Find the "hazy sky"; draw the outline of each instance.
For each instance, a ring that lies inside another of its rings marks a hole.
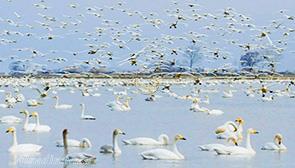
[[[176,21],[175,16],[166,12],[174,10],[180,9],[182,15],[187,16],[191,14],[189,4],[193,2],[200,5],[194,7],[197,13],[201,15],[210,13],[216,16],[220,17],[224,10],[229,7],[233,8],[236,13],[243,14],[252,18],[249,23],[254,24],[257,28],[261,29],[265,26],[269,26],[274,19],[287,28],[295,29],[295,20],[288,20],[286,15],[291,16],[295,16],[295,0],[289,0],[280,1],[276,0],[213,0],[179,1],[159,0],[161,1],[139,0],[105,1],[101,0],[68,1],[46,0],[43,2],[31,0],[22,1],[12,0],[10,2],[6,0],[2,0],[0,7],[0,37],[1,41],[0,45],[1,55],[0,71],[4,72],[8,71],[8,66],[12,61],[19,60],[26,60],[32,64],[36,64],[51,69],[59,68],[70,65],[79,65],[86,61],[94,62],[98,59],[102,62],[101,64],[112,70],[135,70],[141,67],[131,66],[123,61],[132,54],[141,50],[153,41],[171,36],[183,37],[187,38],[187,34],[191,31],[208,36],[198,42],[200,46],[205,46],[204,52],[210,56],[211,51],[219,50],[221,54],[225,55],[228,59],[202,61],[198,65],[207,68],[214,68],[222,66],[224,64],[229,64],[235,67],[239,65],[239,59],[245,52],[238,47],[228,44],[229,40],[234,40],[242,44],[252,43],[251,39],[259,34],[259,31],[246,31],[241,34],[236,34],[225,36],[220,36],[220,31],[207,31],[205,27],[212,24],[221,27],[227,27],[229,22],[217,21],[211,18],[203,19],[195,23],[187,20],[179,22],[177,29],[169,29],[169,25]],[[273,31],[269,36],[273,42],[283,39],[288,45],[283,46],[284,50],[278,68],[280,70],[289,70],[294,71],[295,54],[294,35],[292,32],[287,38],[282,37],[282,32]],[[161,44],[163,48],[161,50],[165,55],[165,60],[182,59],[181,54],[175,55],[171,54],[171,48],[178,48],[183,51],[189,44],[191,40],[174,40],[172,44]],[[114,38],[118,36],[113,33],[135,25],[140,24],[140,31],[135,31],[132,33],[139,33],[142,40],[139,42],[130,41],[131,32],[121,32],[121,36],[117,38],[122,42],[114,42]],[[94,49],[98,46],[105,45],[108,46],[95,55],[86,54],[90,51],[89,45],[95,46]],[[158,29],[153,27],[148,20],[160,19],[162,22]],[[144,65],[148,65],[146,59],[149,56],[141,56],[139,59],[139,64]],[[135,10],[148,18],[146,21],[134,14]],[[56,58],[64,58],[68,61],[56,63],[51,61]],[[108,29],[99,36],[97,32],[99,28]],[[268,41],[263,39],[257,43],[261,45],[267,45]],[[118,48],[118,43],[124,43],[127,47],[123,49]],[[109,57],[105,56],[107,52],[111,52],[113,59],[109,61]],[[122,6],[118,6],[118,2],[123,2]],[[284,14],[280,14],[279,10],[284,10]],[[48,41],[49,36],[54,38]],[[111,23],[110,25],[104,24],[107,22]],[[72,53],[78,53],[75,57]],[[65,28],[60,27],[66,24]],[[116,20],[120,24],[115,24]],[[34,50],[38,54],[33,54]],[[176,6],[173,2],[177,2]]]

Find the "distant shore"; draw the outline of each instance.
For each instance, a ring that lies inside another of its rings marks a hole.
[[[205,74],[182,73],[155,73],[151,74],[137,73],[122,73],[102,74],[104,73],[98,74],[85,73],[77,74],[73,74],[75,73],[71,74],[27,74],[5,75],[0,75],[0,78],[34,78],[36,79],[41,78],[45,79],[54,78],[77,78],[92,79],[153,79],[157,78],[168,79],[178,79],[205,80],[259,80],[295,80],[295,74],[280,74],[270,75],[266,74],[254,75],[240,75],[234,74],[236,75],[229,74],[231,75],[223,74],[225,75]]]

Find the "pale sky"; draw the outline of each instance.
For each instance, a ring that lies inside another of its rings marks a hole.
[[[54,69],[72,65],[77,65],[84,61],[99,59],[108,69],[117,71],[132,70],[136,70],[140,67],[131,66],[127,63],[121,62],[132,54],[137,52],[148,45],[152,41],[156,39],[161,39],[169,36],[186,37],[191,31],[208,36],[201,40],[199,45],[205,46],[207,54],[215,50],[220,50],[220,53],[228,57],[226,60],[205,60],[199,63],[204,68],[214,68],[222,66],[224,64],[229,64],[235,67],[239,65],[239,57],[245,53],[238,47],[226,43],[231,40],[235,40],[239,43],[243,44],[252,43],[251,38],[259,35],[259,31],[245,32],[241,34],[235,34],[227,36],[220,36],[220,31],[207,31],[205,27],[212,24],[221,27],[227,27],[228,22],[217,20],[211,18],[202,20],[197,22],[187,21],[179,21],[177,29],[168,29],[171,23],[175,22],[176,18],[167,12],[173,10],[180,9],[182,15],[187,16],[191,16],[191,8],[187,5],[191,3],[196,3],[200,5],[193,7],[199,15],[204,15],[209,13],[219,17],[227,7],[233,8],[236,13],[246,15],[252,19],[249,23],[253,24],[259,29],[270,25],[272,21],[276,20],[287,29],[295,29],[295,20],[286,19],[289,16],[295,16],[295,0],[289,0],[280,1],[276,0],[213,0],[179,1],[159,0],[161,1],[141,0],[105,1],[101,0],[68,1],[46,0],[43,2],[31,0],[22,1],[12,0],[10,2],[6,0],[2,0],[0,8],[0,32],[1,46],[0,44],[1,55],[0,72],[7,72],[10,62],[17,60],[27,60],[30,64],[39,65],[49,69]],[[294,33],[290,33],[287,38],[282,37],[282,32],[272,31],[269,36],[273,42],[283,39],[287,44],[283,46],[284,50],[280,59],[278,70],[284,71],[285,70],[295,71],[294,65],[295,57]],[[119,49],[113,40],[115,36],[113,33],[122,30],[126,27],[131,27],[137,24],[140,25],[141,42],[129,42],[130,38],[130,32],[121,32],[122,34],[118,39],[128,46],[124,49]],[[167,44],[161,43],[166,60],[181,59],[181,54],[177,55],[170,54],[170,49],[176,48],[184,51],[191,41],[189,40],[174,40],[172,44]],[[134,14],[135,10],[148,18],[147,20],[160,19],[162,22],[159,28],[155,28],[147,21]],[[94,55],[87,54],[90,49],[89,44],[98,46],[103,45],[109,46],[101,52]],[[68,60],[57,64],[47,60],[56,58],[63,58]],[[97,36],[97,28],[107,28],[106,33],[101,36]],[[145,61],[148,56],[144,55],[138,59],[141,65],[149,64]],[[106,52],[112,52],[113,61],[108,60],[108,57],[104,56]],[[263,39],[257,43],[261,45],[267,45],[268,41]],[[103,22],[109,22],[113,23],[110,27]],[[53,40],[48,40],[49,35],[53,37]],[[122,6],[118,6],[118,2],[123,2]],[[67,24],[65,28],[61,28],[62,24]],[[26,48],[29,50],[23,51],[18,51],[18,49],[23,50]],[[71,55],[75,52],[79,53],[75,56]],[[44,4],[48,9],[42,9]],[[278,11],[284,10],[283,15]],[[95,11],[87,9],[92,7]],[[45,28],[48,23],[49,30]],[[33,55],[33,50],[38,53]],[[113,24],[117,21],[120,24]],[[128,14],[133,14],[133,16],[128,16]],[[8,32],[13,35],[7,35]],[[178,3],[176,6],[174,2]]]

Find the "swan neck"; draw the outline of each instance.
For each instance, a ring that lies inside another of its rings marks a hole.
[[[177,141],[174,141],[172,149],[175,154],[181,158],[185,158],[184,157],[178,150],[177,145],[176,146]]]
[[[29,120],[29,116],[27,115],[25,115],[25,117],[24,128],[27,128]]]
[[[118,143],[118,137],[115,135],[113,135],[113,147],[114,153],[118,153],[120,150]]]
[[[251,142],[250,133],[247,133],[246,146],[247,149],[249,149],[253,150],[251,144]]]
[[[37,115],[36,118],[36,125],[39,126],[40,124],[39,115]]]
[[[56,97],[56,105],[54,106],[58,106],[59,104],[59,99],[60,98]]]
[[[63,134],[63,142],[65,155],[68,154],[68,149],[67,136],[66,134]]]
[[[85,106],[83,105],[81,105],[81,116],[83,117],[85,113]]]
[[[17,141],[16,132],[15,130],[13,133],[13,146],[14,146],[18,145]]]

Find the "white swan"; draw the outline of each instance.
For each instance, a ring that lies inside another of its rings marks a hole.
[[[287,150],[287,147],[282,143],[283,139],[283,136],[282,135],[278,133],[279,134],[276,134],[274,138],[274,142],[269,142],[263,145],[261,149],[264,150],[273,150],[282,151]]]
[[[108,103],[107,106],[110,107],[110,108],[113,112],[114,110],[119,111],[130,111],[131,109],[129,103],[129,102],[131,98],[127,97],[127,99],[123,102],[120,101],[120,96],[117,96],[115,101]]]
[[[252,148],[251,144],[250,135],[253,134],[259,134],[257,133],[259,132],[254,129],[251,128],[247,130],[247,134],[246,147],[232,146],[220,148],[215,148],[214,151],[219,155],[254,155],[256,153],[254,149]]]
[[[216,134],[218,139],[228,139],[229,137],[233,137],[237,139],[239,143],[243,138],[243,129],[242,125],[244,124],[244,120],[240,117],[239,117],[234,121],[236,122],[229,121],[224,124],[221,126],[217,127],[216,131],[215,129],[215,134]]]
[[[125,135],[125,134],[122,130],[118,129],[115,129],[113,132],[113,138],[112,136],[113,140],[112,139],[113,144],[111,145],[105,145],[100,147],[100,153],[112,153],[116,155],[120,155],[122,153],[119,147],[118,142],[118,135],[123,134],[121,135]]]
[[[227,146],[223,144],[207,144],[198,146],[202,151],[214,151],[215,148],[222,148]],[[234,137],[229,137],[231,138],[228,138],[227,142],[231,142],[236,146],[238,146],[238,142],[237,141]]]
[[[28,132],[32,132],[33,130],[36,126],[36,124],[34,123],[29,123],[29,112],[26,110],[24,110],[19,113],[24,114],[25,118],[24,127],[23,125],[23,130]]]
[[[35,107],[43,104],[43,103],[35,99],[30,99],[28,100],[27,101],[27,106]]]
[[[232,90],[227,90],[229,91],[224,91],[223,94],[223,98],[232,98],[233,96]]]
[[[162,149],[154,149],[142,152],[140,155],[141,155],[143,159],[152,160],[180,160],[184,159],[184,157],[178,150],[176,144],[179,140],[187,140],[181,135],[179,134],[175,136],[173,144],[173,148],[172,150]]]
[[[195,112],[201,112],[205,113],[209,115],[222,115],[224,112],[222,110],[214,109],[211,110],[205,107],[200,107],[198,103],[194,102],[191,106],[190,110],[191,110]]]
[[[65,128],[63,131],[63,139],[62,138],[62,140],[60,140],[56,142],[56,146],[59,147],[64,147],[64,142],[63,140],[64,139],[68,140],[67,141],[68,148],[69,147],[75,147],[88,148],[92,147],[92,145],[89,139],[85,138],[84,137],[81,141],[73,139],[69,139],[67,138],[68,132],[67,128],[66,130]]]
[[[66,164],[84,164],[94,164],[96,161],[96,157],[93,155],[85,153],[68,153],[68,141],[65,135],[65,131],[67,134],[67,129],[64,129],[62,133],[65,156],[61,161],[65,163]]]
[[[263,102],[267,102],[272,101],[274,100],[274,96],[272,95],[271,95],[267,97],[264,95],[263,95],[261,99]]]
[[[13,143],[11,147],[10,147],[8,151],[12,153],[30,153],[39,152],[41,150],[42,146],[34,144],[19,144],[17,143],[16,130],[14,127],[11,127],[7,129],[6,133],[12,133],[13,135]]]
[[[37,112],[32,112],[32,114],[28,117],[36,117],[36,125],[33,129],[34,132],[48,132],[52,129],[47,125],[40,125],[40,123],[39,116]]]
[[[4,116],[0,118],[0,123],[11,124],[16,124],[21,122],[21,119],[17,117],[10,115],[6,116]]]
[[[124,143],[127,145],[168,145],[169,141],[169,137],[165,134],[161,134],[158,138],[158,140],[152,139],[154,138],[143,137],[139,137],[126,140],[123,140],[123,144]]]
[[[81,108],[81,119],[86,120],[96,120],[96,118],[94,116],[90,115],[85,115],[85,104],[83,103],[80,104]]]
[[[54,108],[59,109],[68,109],[72,108],[72,105],[66,104],[59,104],[59,97],[57,96],[52,97],[56,99],[56,103],[54,107]]]

